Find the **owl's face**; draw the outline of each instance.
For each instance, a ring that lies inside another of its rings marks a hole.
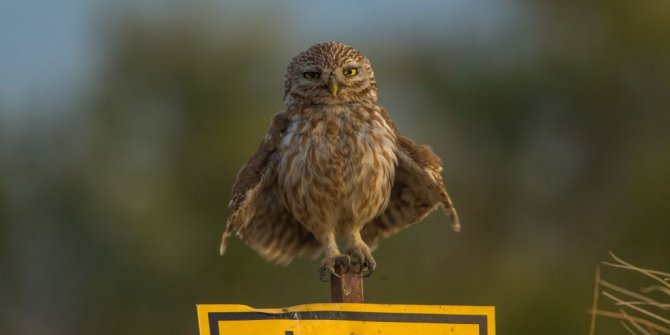
[[[338,104],[366,100],[376,103],[377,97],[377,90],[373,72],[368,59],[357,50],[347,45],[336,42],[327,42],[314,45],[294,58],[287,67],[284,79],[284,100],[287,105],[295,103],[312,104]]]

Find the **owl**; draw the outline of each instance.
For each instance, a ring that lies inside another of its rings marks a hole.
[[[284,110],[276,114],[258,149],[242,167],[234,184],[230,204],[232,211],[223,234],[220,250],[222,256],[233,233],[267,260],[284,265],[300,255],[325,255],[320,268],[321,278],[335,274],[336,266],[357,268],[367,276],[375,270],[376,264],[371,252],[381,237],[388,237],[421,220],[439,206],[449,216],[454,230],[460,231],[458,216],[441,178],[442,165],[440,158],[428,147],[401,135],[385,109],[378,104],[377,86],[370,62],[362,53],[350,46],[335,41],[315,44],[292,59],[284,74]],[[344,253],[340,252],[337,237],[343,242]]]

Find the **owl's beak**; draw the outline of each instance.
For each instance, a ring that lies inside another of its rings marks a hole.
[[[339,88],[337,80],[335,76],[330,76],[329,78],[328,85],[328,89],[334,98],[336,96]]]

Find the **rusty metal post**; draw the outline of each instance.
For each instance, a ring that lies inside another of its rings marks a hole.
[[[363,284],[363,278],[360,271],[349,271],[345,266],[336,266],[336,272],[340,277],[331,274],[331,302],[336,303],[364,303]]]

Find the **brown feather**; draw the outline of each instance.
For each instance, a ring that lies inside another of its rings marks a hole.
[[[422,220],[431,212],[439,206],[443,208],[452,221],[452,228],[456,231],[460,230],[459,218],[439,175],[442,168],[440,158],[427,146],[417,144],[409,138],[402,136],[398,136],[398,164],[396,171],[394,185],[392,189],[389,204],[384,212],[363,228],[361,234],[366,243],[372,246],[377,245],[379,237],[388,237]]]
[[[244,200],[248,191],[252,188],[257,185],[267,167],[269,157],[276,149],[281,136],[287,125],[289,120],[286,112],[279,112],[273,118],[271,124],[264,138],[261,142],[258,149],[248,160],[239,171],[235,182],[233,188],[229,207],[236,210]]]
[[[288,113],[280,112],[275,115],[265,137],[256,152],[244,165],[238,174],[233,190],[230,205],[233,211],[227,221],[227,225],[223,235],[220,250],[221,256],[225,253],[230,236],[236,231],[241,239],[268,260],[281,264],[287,264],[296,256],[302,254],[318,254],[320,247],[318,243],[314,238],[288,211],[278,200],[276,180],[277,162],[275,152],[288,123]],[[288,244],[277,244],[277,236],[295,242]]]

